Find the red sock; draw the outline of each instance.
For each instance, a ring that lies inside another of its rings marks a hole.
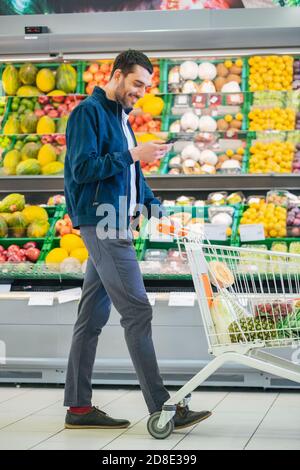
[[[85,414],[91,411],[92,409],[92,407],[91,406],[88,406],[84,407],[71,407],[70,406],[69,411],[76,414]]]

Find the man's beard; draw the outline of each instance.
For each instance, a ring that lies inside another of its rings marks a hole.
[[[119,86],[116,90],[115,94],[117,102],[120,103],[123,108],[128,108],[129,106],[127,102],[126,101],[126,95],[123,90],[123,87]]]

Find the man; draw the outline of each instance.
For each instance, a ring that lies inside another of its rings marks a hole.
[[[95,86],[93,94],[74,109],[69,119],[67,129],[67,152],[65,164],[65,193],[68,212],[75,227],[79,227],[89,253],[89,257],[77,319],[74,329],[66,380],[64,405],[70,407],[67,412],[65,426],[69,428],[126,428],[131,423],[123,419],[114,419],[91,405],[92,389],[91,380],[99,334],[108,320],[112,302],[120,314],[130,355],[150,414],[160,410],[169,397],[160,376],[153,344],[151,331],[152,309],[149,303],[128,227],[133,216],[138,215],[135,209],[143,204],[149,212],[148,217],[155,212],[159,216],[162,211],[159,200],[155,199],[141,172],[140,161],[152,162],[157,158],[164,156],[169,149],[169,145],[153,142],[136,145],[135,137],[128,122],[128,113],[137,100],[145,94],[145,90],[151,84],[152,64],[142,52],[130,50],[120,54],[115,60],[110,81],[104,89]],[[178,407],[174,420],[176,428],[190,426],[210,416],[210,412],[192,412],[187,407]],[[115,217],[106,218],[112,207]]]

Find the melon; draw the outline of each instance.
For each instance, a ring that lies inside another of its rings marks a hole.
[[[39,89],[45,93],[47,93],[51,91],[55,88],[55,78],[53,73],[50,69],[46,68],[42,68],[38,73],[36,79],[36,84]]]
[[[24,85],[35,85],[36,81],[36,78],[38,71],[37,67],[31,63],[25,63],[20,67],[19,72],[19,77],[21,81]]]
[[[56,74],[56,88],[65,92],[66,93],[73,93],[76,91],[77,81],[77,73],[74,67],[69,64],[61,64],[58,68]]]
[[[30,159],[35,159],[37,158],[41,145],[35,142],[29,142],[25,144],[21,151],[21,155],[22,161],[24,161]]]
[[[35,114],[34,112],[29,112],[29,113],[22,115],[20,123],[21,131],[25,134],[32,134],[36,133],[38,118]]]
[[[25,86],[21,86],[17,91],[17,96],[24,97],[38,96],[42,94],[41,93],[38,89],[38,88],[34,86],[24,85]]]
[[[8,152],[7,152],[4,158],[3,163],[4,170],[6,175],[15,175],[16,173],[16,168],[19,163],[21,159],[21,155],[19,151],[17,150],[12,150]]]
[[[7,237],[8,233],[8,228],[7,223],[4,217],[0,216],[0,238],[2,238]]]
[[[5,92],[5,94],[10,95],[14,95],[17,93],[19,86],[20,88],[20,83],[18,71],[12,64],[6,66],[3,72],[2,76],[2,80],[3,88]]]
[[[24,161],[20,163],[19,163],[16,169],[16,174],[19,175],[36,175],[40,174],[41,170],[41,166],[40,165],[36,159],[28,159]]]

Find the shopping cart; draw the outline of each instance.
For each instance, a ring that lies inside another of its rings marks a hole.
[[[236,362],[295,382],[300,383],[300,366],[294,363],[264,351],[268,348],[299,347],[300,339],[300,255],[264,250],[240,247],[213,245],[203,237],[203,233],[184,230],[177,239],[180,250],[185,250],[191,272],[210,353],[215,358],[179,390],[164,404],[161,411],[150,416],[147,424],[148,432],[156,439],[166,439],[174,430],[173,418],[177,404],[185,405],[189,402],[192,392],[219,368],[228,362]],[[161,231],[167,231],[164,227]]]

